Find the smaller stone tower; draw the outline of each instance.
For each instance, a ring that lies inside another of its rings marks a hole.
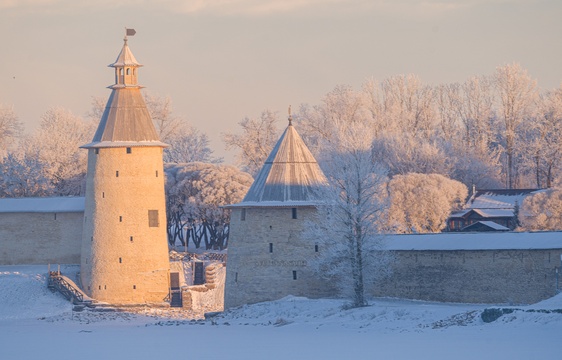
[[[318,244],[311,243],[303,239],[302,232],[307,221],[315,218],[316,207],[321,201],[318,189],[326,185],[327,181],[317,162],[293,126],[289,115],[289,124],[269,156],[242,202],[228,206],[232,209],[230,225],[230,232],[225,290],[225,309],[247,304],[278,299],[288,295],[303,296],[314,298],[326,296],[330,294],[327,284],[316,276],[309,265],[309,259],[319,251]]]
[[[113,304],[132,304],[163,303],[169,294],[169,262],[167,242],[163,164],[163,148],[167,146],[159,138],[140,92],[141,86],[136,83],[140,66],[129,48],[125,37],[123,46],[115,62],[109,66],[115,68],[115,84],[109,87],[112,91],[92,142],[81,147],[88,150],[88,164],[81,260],[81,282],[84,291],[94,299]]]

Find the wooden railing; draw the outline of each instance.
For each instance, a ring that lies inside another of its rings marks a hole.
[[[65,280],[63,276],[58,272],[49,272],[48,287],[54,289],[58,291],[62,294],[70,301],[74,303],[83,303],[84,301],[83,294],[71,284]]]

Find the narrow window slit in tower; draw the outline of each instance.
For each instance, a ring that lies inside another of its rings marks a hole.
[[[119,263],[122,263],[122,258],[120,257],[119,259]]]
[[[93,235],[91,238],[91,241],[93,241],[94,237],[93,239]]]
[[[273,243],[269,243],[269,252],[272,253],[273,251]]]
[[[292,208],[292,219],[297,219],[297,208]]]
[[[297,271],[293,271],[293,280],[297,280]]]
[[[136,289],[136,285],[133,285],[133,289]]]
[[[101,290],[101,285],[99,285],[99,290]]]
[[[105,194],[106,193],[102,192],[102,198],[105,198]]]
[[[126,153],[129,154],[131,154],[132,150],[131,147],[127,147],[126,149]]]
[[[104,290],[108,288],[106,287],[108,286],[104,285]]]
[[[130,236],[130,242],[133,242],[133,236]]]
[[[57,220],[57,215],[58,214],[54,213],[54,220]]]
[[[122,216],[119,216],[119,222],[122,222]]]
[[[319,247],[316,243],[315,245],[315,252],[318,252],[319,251]]]
[[[235,281],[237,284],[238,280],[238,272],[236,272],[235,275]]]
[[[157,169],[155,173],[156,175],[157,178],[159,176],[158,171]]]
[[[246,209],[244,208],[242,209],[241,210],[241,221],[245,221],[246,219]]]
[[[116,171],[116,177],[119,177],[119,171]]]
[[[95,154],[99,154],[99,148],[95,148],[94,152],[95,150]]]

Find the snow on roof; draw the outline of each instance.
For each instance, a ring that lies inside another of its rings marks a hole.
[[[124,39],[124,44],[117,58],[114,63],[108,65],[109,67],[132,66],[142,66],[136,59],[128,46],[127,41],[128,40]]]
[[[133,147],[169,147],[169,145],[160,141],[101,141],[99,142],[91,142],[80,147],[83,148],[112,148]]]
[[[429,234],[403,235],[388,235],[384,237],[387,250],[413,250],[417,251],[432,250],[494,250],[537,249],[562,249],[562,232],[479,232],[477,233],[451,233]]]
[[[527,196],[528,196],[544,190],[532,189],[491,189],[489,190],[478,190],[471,198],[466,205],[466,208],[471,209],[514,209],[516,202],[520,207]]]
[[[497,222],[489,221],[478,221],[478,222],[496,230],[508,230],[510,229],[506,227],[496,223]]]
[[[490,228],[494,230],[501,231],[509,231],[510,229],[497,223],[493,221],[478,221],[474,223],[469,225],[468,225],[461,229],[461,231],[471,231],[471,227],[472,228],[476,226],[476,224],[481,224]]]
[[[489,218],[498,217],[508,217],[510,218],[514,216],[514,211],[511,209],[466,209],[462,210],[451,212],[450,218],[461,218],[472,211],[483,217]]]
[[[48,212],[57,213],[68,212],[83,212],[85,199],[84,197],[50,197],[46,198],[0,198],[0,213],[16,213],[31,212],[35,213]]]
[[[508,217],[510,218],[514,216],[514,211],[510,209],[471,209],[483,217],[491,218],[489,217]]]
[[[263,207],[295,207],[312,206],[316,206],[324,204],[323,202],[319,201],[263,201],[259,202],[255,201],[246,201],[239,203],[230,205],[222,206],[225,208],[240,208]]]
[[[289,125],[274,147],[240,205],[251,203],[255,206],[270,206],[266,203],[278,202],[290,203],[296,202],[301,204],[305,202],[311,203],[320,201],[318,191],[319,187],[324,186],[327,182],[326,178],[315,159],[293,126]]]

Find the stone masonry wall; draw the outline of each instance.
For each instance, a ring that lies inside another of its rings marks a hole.
[[[314,298],[332,296],[335,290],[330,285],[318,279],[310,267],[309,261],[311,257],[315,255],[315,242],[309,243],[301,238],[302,231],[307,220],[314,216],[316,210],[312,207],[297,207],[297,219],[292,218],[292,208],[233,208],[231,216],[231,226],[229,243],[225,295],[225,309],[245,304],[279,299],[288,295],[303,296]],[[245,210],[245,219],[242,221],[242,214]]]
[[[0,213],[0,265],[31,264],[78,264],[80,260],[80,255],[83,219],[83,212],[73,212],[69,213]]]
[[[81,261],[81,278],[83,289],[87,294],[97,300],[115,304],[138,304],[163,302],[169,291],[169,264],[166,228],[166,217],[162,155],[162,147],[132,147],[130,152],[124,148],[100,148],[97,154],[93,148],[88,150],[88,167]]]
[[[403,251],[396,251],[396,261],[393,265],[392,277],[371,286],[371,296],[393,297],[446,302],[523,304],[534,303],[553,296],[557,293],[557,268],[560,275],[562,249],[540,250],[520,250],[463,250],[421,251],[417,250]]]

